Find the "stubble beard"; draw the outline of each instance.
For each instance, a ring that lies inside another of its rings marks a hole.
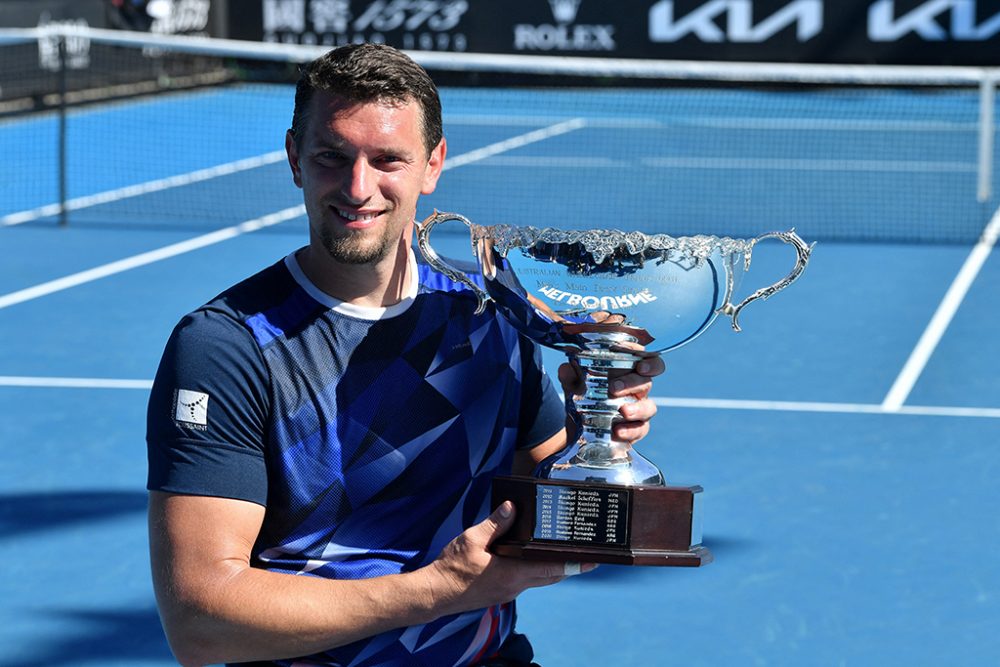
[[[351,233],[345,236],[335,236],[327,226],[320,229],[320,239],[323,247],[331,258],[342,264],[359,265],[376,263],[386,258],[397,240],[390,236],[388,226],[376,238],[372,239],[361,233]]]

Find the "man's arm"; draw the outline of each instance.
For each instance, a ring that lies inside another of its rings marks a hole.
[[[221,498],[151,492],[149,513],[150,543],[154,589],[167,638],[180,664],[189,665],[289,658],[318,652],[399,627],[425,623],[444,615],[481,608],[511,600],[525,589],[555,583],[565,577],[563,564],[535,563],[494,556],[486,550],[493,539],[510,528],[514,507],[507,502],[483,522],[474,526],[447,545],[436,561],[414,572],[360,580],[338,580],[276,573],[249,567],[250,552],[262,524],[264,509],[255,503]]]

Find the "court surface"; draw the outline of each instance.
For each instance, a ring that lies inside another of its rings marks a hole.
[[[544,667],[591,665],[979,665],[1000,664],[1000,381],[999,260],[989,238],[979,245],[820,242],[802,279],[786,292],[745,309],[739,335],[720,322],[697,341],[666,356],[668,370],[653,386],[661,410],[640,450],[661,467],[670,483],[703,485],[706,507],[704,534],[716,562],[698,569],[600,567],[596,572],[521,596],[519,626],[531,636]],[[156,616],[147,560],[144,418],[148,389],[165,340],[178,318],[232,284],[305,243],[304,218],[280,154],[259,160],[250,187],[274,201],[267,210],[245,210],[241,199],[220,200],[211,188],[228,173],[202,170],[279,151],[292,97],[288,88],[259,103],[258,122],[242,127],[240,143],[172,149],[171,128],[160,128],[164,160],[114,169],[137,155],[129,146],[76,133],[85,157],[70,187],[79,207],[67,228],[56,226],[44,192],[2,190],[0,201],[0,472],[0,663],[8,667],[173,664]],[[468,92],[454,98],[445,122],[451,150],[441,189],[422,205],[484,217],[494,205],[474,198],[495,184],[551,194],[549,205],[596,226],[622,226],[646,213],[624,202],[588,199],[589,179],[645,147],[640,135],[618,155],[593,154],[601,123],[565,126],[580,110],[555,108],[544,122],[498,122],[504,111],[475,101]],[[845,217],[886,206],[893,181],[919,171],[934,182],[955,178],[954,188],[974,188],[974,177],[951,156],[899,155],[861,167],[874,194],[834,188],[830,198],[869,197],[845,206]],[[774,281],[791,266],[789,249],[760,245],[743,291]],[[161,215],[167,197],[204,201],[218,209],[218,217],[177,226]],[[3,155],[24,155],[43,117],[0,124]],[[655,187],[657,169],[717,169],[724,154],[685,162],[673,156],[648,154],[647,178]],[[88,111],[99,129],[118,113],[157,113],[152,101]],[[765,230],[790,227],[779,201],[755,205]],[[761,167],[803,170],[844,148],[858,137],[824,147],[792,164]],[[439,253],[465,258],[468,242],[458,233],[440,235]],[[120,224],[114,207],[135,206],[141,197],[148,215]],[[943,221],[964,213],[944,204],[928,214]],[[728,166],[738,180],[753,170],[743,158]],[[994,216],[971,199],[984,229]],[[140,192],[122,190],[140,183],[161,183]],[[795,225],[809,239],[809,220]],[[553,371],[560,357],[546,353]]]

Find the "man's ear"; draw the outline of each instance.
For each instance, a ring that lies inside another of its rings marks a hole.
[[[292,130],[290,129],[286,133],[285,144],[286,153],[289,165],[291,169],[294,183],[297,187],[302,188],[300,161],[299,153]]]
[[[436,185],[443,169],[447,149],[446,140],[442,137],[438,144],[432,151],[425,169],[423,184],[421,191],[422,194],[427,195],[432,193],[436,189]]]

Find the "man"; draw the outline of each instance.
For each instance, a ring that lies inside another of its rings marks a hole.
[[[173,651],[184,666],[219,662],[291,665],[416,665],[529,664],[531,648],[514,630],[513,599],[526,588],[556,583],[575,567],[496,557],[487,548],[513,521],[511,502],[489,513],[489,486],[494,475],[525,471],[566,444],[565,409],[541,366],[539,350],[489,310],[476,316],[473,293],[417,264],[411,244],[417,197],[434,191],[446,155],[438,93],[422,68],[388,46],[356,45],[338,49],[308,65],[297,88],[293,124],[285,139],[293,180],[303,190],[310,230],[308,246],[236,286],[182,320],[170,338],[151,394],[148,428],[151,560],[160,615]],[[624,375],[620,395],[636,395],[616,433],[625,440],[643,437],[655,407],[647,397],[650,376],[662,373],[662,363],[652,359],[646,372]],[[569,386],[574,376],[567,365],[559,373]]]

